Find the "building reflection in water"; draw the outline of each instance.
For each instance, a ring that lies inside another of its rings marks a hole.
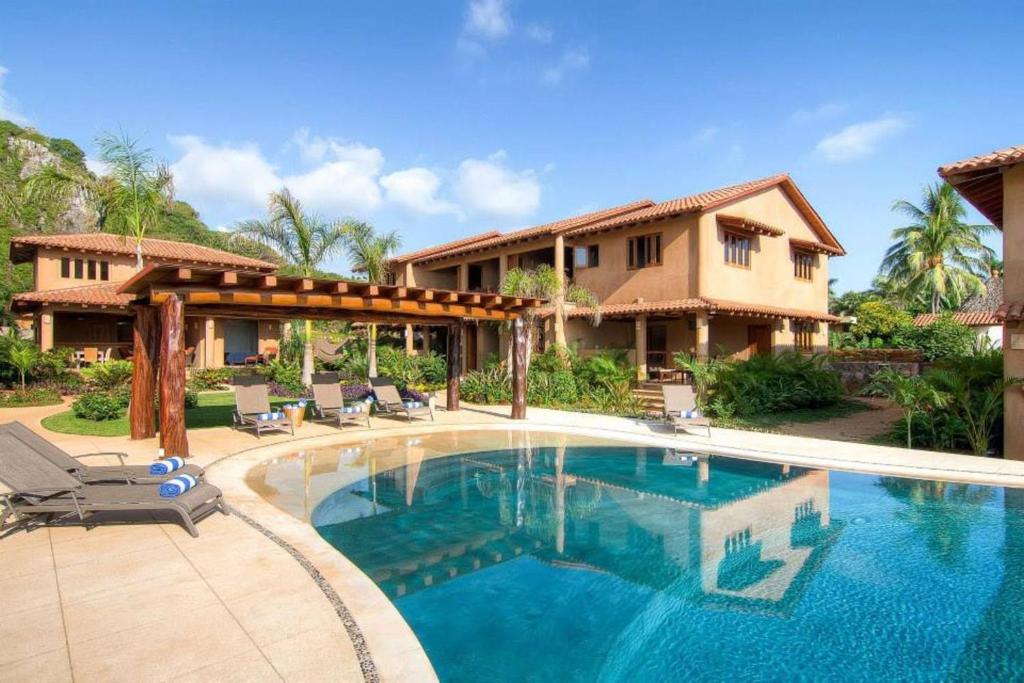
[[[784,616],[792,612],[808,582],[837,537],[840,525],[829,517],[829,472],[643,447],[530,447],[427,459],[428,451],[412,441],[385,454],[386,468],[374,455],[349,453],[348,484],[339,489],[336,462],[295,463],[290,474],[263,472],[261,486],[294,490],[294,477],[304,477],[302,515],[395,599],[525,555],[564,569],[602,572],[712,607],[749,610]],[[298,512],[298,501],[291,500],[292,513]],[[317,470],[329,474],[318,483]]]

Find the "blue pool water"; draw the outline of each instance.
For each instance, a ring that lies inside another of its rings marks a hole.
[[[1024,495],[1016,490],[830,472],[709,456],[691,457],[656,448],[572,447],[507,450],[455,455],[381,473],[332,494],[316,508],[312,521],[322,536],[351,559],[381,587],[417,634],[442,681],[944,680],[1010,680],[1024,677]]]

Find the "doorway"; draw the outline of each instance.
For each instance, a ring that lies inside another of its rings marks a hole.
[[[667,324],[648,324],[646,334],[647,364],[649,371],[667,367]]]
[[[751,325],[747,327],[748,337],[747,356],[750,357],[757,354],[764,354],[771,353],[772,325]]]
[[[478,357],[477,328],[477,324],[466,324],[465,329],[465,367],[467,371],[477,370]]]
[[[244,364],[247,358],[257,354],[259,342],[258,324],[257,320],[233,319],[226,319],[224,323],[224,338],[225,364],[234,365]]]

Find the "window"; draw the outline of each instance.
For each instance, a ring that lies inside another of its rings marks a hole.
[[[627,261],[629,270],[660,265],[662,261],[661,246],[661,234],[648,235],[628,238],[628,257]]]
[[[60,276],[63,278],[70,278],[71,269],[70,268],[70,258],[66,257],[62,257],[60,261]]]
[[[750,263],[751,241],[749,237],[740,235],[733,233],[725,233],[724,250],[725,263],[745,268],[750,268]]]
[[[794,345],[797,350],[805,352],[813,351],[813,347],[814,323],[808,322],[793,322],[794,338]]]
[[[596,245],[580,246],[574,248],[574,264],[576,268],[591,268],[599,266],[599,252],[597,244]]]
[[[813,254],[802,251],[793,251],[794,267],[794,276],[798,279],[811,281],[813,276],[814,260]]]
[[[74,259],[74,279],[83,279],[84,263],[83,259]]]
[[[104,281],[109,280],[109,262],[103,260],[100,264],[100,279]]]
[[[97,263],[94,259],[89,259],[87,263],[87,276],[89,280],[95,280],[97,275]]]

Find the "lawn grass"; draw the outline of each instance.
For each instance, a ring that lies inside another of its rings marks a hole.
[[[817,408],[810,408],[753,416],[734,417],[726,419],[718,418],[713,419],[714,426],[753,431],[774,431],[783,424],[792,423],[813,423],[846,416],[872,409],[868,404],[850,399],[844,399],[832,406]]]
[[[191,429],[198,429],[232,425],[232,413],[235,406],[234,394],[230,391],[200,393],[198,405],[194,408],[186,409],[185,414],[186,428]],[[92,436],[127,436],[131,432],[127,416],[113,420],[101,421],[92,421],[79,418],[70,410],[52,415],[42,420],[42,426],[54,432]],[[271,407],[277,407],[289,402],[287,398],[271,397]]]

